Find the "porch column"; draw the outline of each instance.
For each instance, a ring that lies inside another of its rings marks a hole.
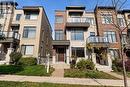
[[[92,61],[96,66],[96,53],[92,53]]]
[[[66,47],[66,63],[69,64],[70,60],[69,50],[69,46],[67,49]]]
[[[10,54],[14,51],[13,47],[13,43],[11,43],[10,46],[11,47],[6,49],[9,49],[7,51],[6,58],[5,61],[6,59],[6,64],[9,65],[10,61]]]
[[[56,51],[57,50],[53,49],[53,54],[52,63],[55,64],[56,62]]]
[[[109,53],[107,53],[108,61],[108,65],[111,69],[112,67],[112,63],[111,54]]]
[[[0,44],[0,53],[2,53],[2,44]]]

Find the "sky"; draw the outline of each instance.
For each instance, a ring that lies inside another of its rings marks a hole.
[[[89,11],[93,11],[93,10],[97,4],[101,6],[109,6],[111,4],[111,0],[14,0],[19,4],[18,8],[21,8],[23,6],[33,6],[31,5],[39,6],[43,6],[45,10],[49,20],[52,27],[53,32],[54,30],[54,25],[55,17],[54,19],[55,15],[55,10],[65,10],[65,7],[68,6],[75,5],[79,5],[86,6],[86,12],[87,10]],[[123,8],[126,9],[130,9],[130,0],[127,0],[127,1],[124,6]],[[119,1],[123,1],[125,0],[121,0]]]

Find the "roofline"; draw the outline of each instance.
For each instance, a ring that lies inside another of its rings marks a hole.
[[[9,1],[0,1],[0,5],[6,5],[10,4],[13,5],[18,6],[18,3],[17,2]]]
[[[85,11],[86,7],[84,6],[68,6],[67,5],[66,10],[73,9],[84,9]]]

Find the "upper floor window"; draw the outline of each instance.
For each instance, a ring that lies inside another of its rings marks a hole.
[[[122,27],[125,26],[125,22],[124,18],[118,18],[118,25]]]
[[[102,15],[102,23],[105,24],[112,24],[113,20],[112,19],[112,15]]]
[[[56,31],[55,32],[55,40],[63,40],[64,38],[64,34],[62,30],[58,30]]]
[[[21,17],[22,14],[17,14],[16,17],[16,21],[19,21]]]
[[[71,40],[84,40],[84,31],[83,30],[79,30],[75,29],[71,31]]]
[[[112,43],[117,41],[116,38],[116,32],[112,31],[106,31],[105,33],[104,31],[104,36],[107,37],[109,42]]]
[[[94,18],[90,17],[89,17],[85,19],[87,20],[85,21],[89,22],[90,25],[94,25],[95,23]]]
[[[90,32],[90,36],[95,36],[95,32]]]
[[[25,19],[32,20],[37,20],[38,18],[38,14],[26,14],[25,17]]]
[[[27,27],[24,27],[23,34],[23,38],[35,38],[36,34],[36,27],[29,26],[25,26]]]
[[[127,43],[127,34],[122,34],[122,43],[125,44]]]
[[[63,23],[63,16],[56,16],[55,21],[57,23]]]

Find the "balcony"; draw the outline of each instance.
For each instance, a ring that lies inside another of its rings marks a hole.
[[[66,28],[67,27],[80,27],[87,28],[91,25],[88,23],[88,20],[87,22],[85,17],[70,17],[72,18],[67,18]]]
[[[95,36],[91,36],[93,37],[89,37],[87,40],[87,43],[89,43],[93,45],[95,47],[108,47],[109,45],[109,41],[107,37],[103,37]]]
[[[0,43],[6,43],[15,42],[19,42],[20,38],[20,34],[13,32],[9,32],[3,31],[5,32],[0,32]]]

